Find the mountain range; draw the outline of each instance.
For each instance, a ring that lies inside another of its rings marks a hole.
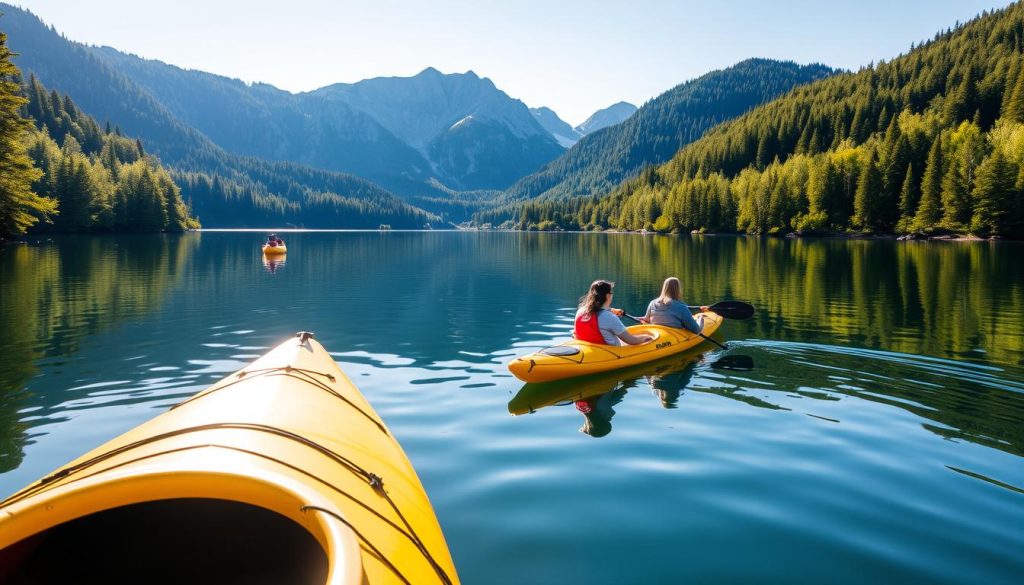
[[[352,83],[338,83],[297,95],[263,83],[251,83],[142,58],[109,48],[71,42],[28,11],[0,3],[0,26],[7,34],[18,66],[61,94],[68,94],[83,111],[140,139],[182,182],[183,195],[201,208],[207,196],[216,204],[205,209],[222,227],[237,221],[230,206],[236,201],[246,225],[275,220],[304,225],[315,218],[294,208],[338,196],[350,202],[372,198],[376,210],[394,194],[405,202],[395,202],[403,226],[463,221],[473,214],[524,199],[587,196],[607,191],[648,165],[660,163],[713,126],[799,85],[834,73],[825,67],[753,59],[680,85],[639,108],[622,101],[598,112],[574,129],[549,108],[529,108],[472,71],[447,75],[429,67],[413,77],[380,77]],[[355,218],[367,210],[348,204],[342,212],[325,214],[345,227],[371,224],[380,213]]]

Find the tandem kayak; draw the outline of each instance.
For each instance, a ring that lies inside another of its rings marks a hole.
[[[321,346],[307,334],[298,335],[242,369],[151,420],[75,460],[0,502],[0,583],[55,582],[322,583],[344,585],[392,583],[458,583],[458,579],[447,545],[424,489],[402,449],[374,410]]]
[[[618,389],[631,389],[643,378],[668,409],[675,405],[665,403],[676,401],[693,376],[695,367],[701,361],[698,351],[684,352],[658,360],[609,372],[571,379],[540,383],[526,383],[508,403],[508,412],[514,416],[530,414],[547,407],[570,404],[594,398]]]
[[[264,244],[262,250],[264,255],[282,255],[287,253],[287,246],[283,244],[275,246]]]
[[[654,340],[638,345],[613,346],[588,342],[575,339],[514,359],[507,367],[518,379],[530,383],[547,382],[572,377],[594,374],[632,366],[660,359],[689,349],[705,341],[702,337],[687,330],[655,325],[637,325],[626,328],[633,335],[644,333],[654,335]],[[699,314],[704,316],[703,335],[710,336],[720,325],[724,317],[712,312],[706,311]]]

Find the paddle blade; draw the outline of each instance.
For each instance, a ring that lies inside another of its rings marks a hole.
[[[753,369],[754,365],[752,357],[747,355],[739,355],[733,354],[724,356],[710,364],[711,368],[716,369],[720,369],[736,371],[749,371]]]
[[[754,312],[754,307],[750,304],[739,301],[722,301],[710,306],[710,310],[723,317],[723,318],[740,320],[752,318]]]

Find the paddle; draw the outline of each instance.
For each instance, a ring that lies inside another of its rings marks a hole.
[[[701,337],[715,344],[724,349],[728,349],[727,346],[707,336],[702,333],[696,333]],[[644,322],[640,320],[640,318],[631,315],[627,313],[623,312],[623,315],[639,323],[643,324]]]
[[[739,301],[720,301],[709,307],[709,310],[727,319],[744,320],[752,317],[754,313],[754,307],[747,303]],[[689,306],[688,308],[692,310],[697,310],[701,308],[700,306]]]

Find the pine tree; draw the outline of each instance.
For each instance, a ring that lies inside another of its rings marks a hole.
[[[954,158],[947,167],[942,182],[942,191],[941,195],[943,211],[941,226],[952,231],[963,231],[969,224],[972,210],[971,205],[968,179],[961,165]]]
[[[947,121],[954,125],[964,120],[970,120],[978,106],[978,91],[973,67],[968,65],[960,83],[955,90],[946,96],[945,113]]]
[[[908,165],[902,186],[900,191],[899,206],[900,217],[896,225],[897,232],[902,233],[909,233],[913,231],[914,219],[918,202],[918,197],[916,192],[913,171],[913,163]]]
[[[982,235],[1005,235],[1009,228],[1009,221],[1012,208],[1016,176],[1015,170],[998,148],[994,153],[979,166],[974,191],[973,216],[970,224],[972,232]]]
[[[900,215],[900,196],[906,170],[911,155],[909,141],[899,130],[894,118],[886,137],[884,148],[885,157],[881,164],[883,176],[883,184],[879,204],[879,215],[880,227],[887,231],[893,228]]]
[[[11,60],[13,54],[6,45],[7,39],[6,34],[0,32],[0,238],[23,234],[32,225],[56,213],[56,203],[52,200],[40,197],[32,191],[32,183],[42,176],[42,172],[33,165],[32,159],[28,156],[25,138],[32,126],[31,122],[20,115],[20,110],[27,101],[20,93],[20,85],[16,80],[21,75]]]
[[[54,229],[61,232],[82,232],[92,230],[95,217],[93,206],[94,191],[87,169],[87,160],[82,154],[73,136],[68,135],[65,141],[65,146],[62,150],[62,157],[57,167],[54,188],[54,194],[58,201],[59,216],[54,223]]]
[[[928,232],[934,230],[938,225],[943,215],[942,201],[941,197],[942,189],[942,151],[941,136],[937,136],[930,149],[922,181],[920,201],[913,224],[913,229],[922,232]]]
[[[1019,122],[1024,122],[1024,74],[1018,64],[1016,76],[1008,80],[1004,94],[1002,110],[1002,116],[1010,121]]]
[[[862,167],[854,200],[854,214],[851,220],[854,227],[864,230],[872,230],[881,229],[882,215],[880,207],[881,202],[882,176],[878,167],[877,154],[873,149],[871,155]]]

